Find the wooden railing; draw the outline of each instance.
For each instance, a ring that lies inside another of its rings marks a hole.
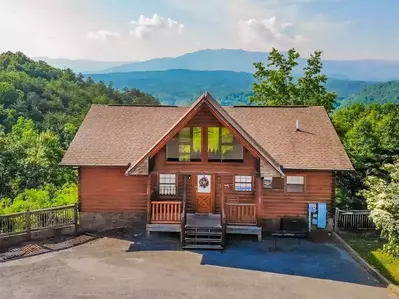
[[[336,207],[335,216],[335,229],[342,230],[375,230],[375,225],[370,217],[370,210],[340,210]]]
[[[257,221],[256,216],[256,204],[236,203],[226,203],[225,208],[225,209],[227,224],[250,225],[256,225]]]
[[[179,201],[152,201],[151,204],[151,223],[180,223],[181,214],[182,210],[182,203]]]
[[[4,236],[22,233],[26,233],[30,236],[31,231],[40,230],[50,228],[55,228],[78,224],[78,207],[76,203],[75,205],[66,206],[32,211],[27,210],[26,212],[4,215],[0,215],[0,236]]]

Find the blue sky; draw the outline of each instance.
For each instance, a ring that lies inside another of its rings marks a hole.
[[[283,51],[295,46],[304,57],[316,49],[323,49],[325,59],[376,59],[399,60],[399,0],[216,0],[112,0],[0,0],[0,51],[22,51],[31,56],[45,56],[53,58],[87,59],[121,61],[135,61],[158,57],[175,56],[205,48],[239,48],[256,51],[269,51],[273,46]]]

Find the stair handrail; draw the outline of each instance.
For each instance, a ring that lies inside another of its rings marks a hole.
[[[225,210],[225,196],[224,183],[223,176],[221,176],[221,207],[220,211],[221,215],[222,236],[222,246],[225,247],[226,239],[226,224],[227,222]]]
[[[185,174],[183,177],[183,194],[182,203],[181,222],[181,233],[180,235],[181,239],[181,243],[182,247],[185,246],[185,234],[186,216],[186,208],[187,196],[186,185],[187,177]]]

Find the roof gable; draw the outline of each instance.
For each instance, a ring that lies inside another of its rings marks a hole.
[[[210,111],[221,123],[223,125],[229,129],[232,133],[240,142],[245,147],[252,153],[259,158],[267,161],[280,175],[284,176],[280,166],[276,160],[274,159],[239,125],[222,107],[208,92],[201,95],[175,124],[169,130],[159,141],[138,160],[131,164],[131,165],[124,174],[128,175],[144,160],[148,157],[154,155],[163,147],[185,126],[190,122],[205,104]]]

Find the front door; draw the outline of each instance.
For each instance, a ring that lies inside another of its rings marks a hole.
[[[196,209],[196,213],[213,213],[214,211],[215,190],[214,181],[214,176],[207,174],[198,174],[195,181],[196,185],[195,190]]]

